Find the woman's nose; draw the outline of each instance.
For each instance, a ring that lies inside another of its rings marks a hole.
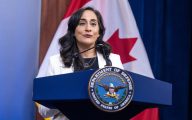
[[[85,30],[85,31],[90,32],[91,30],[91,26],[88,24],[87,23]]]

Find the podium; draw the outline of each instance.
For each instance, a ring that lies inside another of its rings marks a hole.
[[[100,110],[93,105],[89,99],[88,92],[88,82],[95,70],[86,70],[84,71],[76,72],[67,74],[55,75],[56,76],[43,77],[34,79],[33,92],[33,100],[41,104],[50,108],[57,108],[71,120],[81,119],[88,120],[118,120],[116,119],[123,120],[127,120],[137,114],[145,108],[162,106],[167,105],[172,105],[172,85],[169,83],[147,77],[134,73],[127,71],[133,80],[134,84],[134,95],[131,103],[124,109],[120,111],[113,113],[108,113]]]

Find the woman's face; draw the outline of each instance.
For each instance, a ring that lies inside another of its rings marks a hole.
[[[95,43],[97,39],[99,36],[99,27],[97,17],[95,13],[93,11],[89,10],[85,10],[82,15],[78,25],[77,26],[75,30],[75,36],[77,41],[77,45],[79,49],[84,49],[89,48],[95,46]]]

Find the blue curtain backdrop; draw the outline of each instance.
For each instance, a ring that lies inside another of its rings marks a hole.
[[[190,71],[190,66],[191,62],[190,58],[191,42],[191,21],[192,23],[190,10],[191,4],[191,0],[181,0],[183,1],[175,0],[129,0],[131,6],[138,25],[139,29],[141,35],[148,54],[149,59],[155,76],[158,79],[169,82],[173,84],[173,106],[162,106],[160,110],[160,120],[186,120],[191,119],[189,112],[191,104],[189,104],[189,97],[192,97],[189,95]]]
[[[38,54],[39,42],[40,20],[40,14],[41,0],[0,0],[0,120],[34,120],[34,103],[32,100],[32,92],[33,80],[37,74],[38,66]]]

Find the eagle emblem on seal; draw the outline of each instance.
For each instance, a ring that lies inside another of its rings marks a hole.
[[[119,99],[119,94],[117,94],[118,90],[121,89],[128,87],[126,86],[121,85],[123,86],[114,86],[113,83],[108,84],[110,85],[101,84],[103,83],[98,83],[98,85],[104,88],[106,92],[104,95],[105,97],[116,98],[114,99]]]

